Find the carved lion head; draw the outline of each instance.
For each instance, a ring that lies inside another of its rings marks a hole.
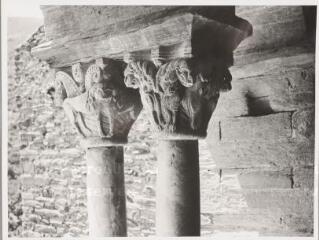
[[[190,87],[194,84],[194,80],[191,74],[189,63],[188,64],[187,60],[181,59],[182,60],[177,60],[174,62],[173,62],[175,70],[175,73],[178,79],[182,85],[186,87]]]
[[[192,86],[194,82],[194,80],[192,76],[191,77],[191,72],[187,61],[183,59],[178,59],[180,60],[174,60],[161,66],[158,72],[156,77],[159,90],[166,95],[170,96],[176,93],[181,86],[187,87],[187,88]]]

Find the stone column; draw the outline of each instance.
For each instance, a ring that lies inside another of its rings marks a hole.
[[[217,103],[220,91],[230,89],[231,76],[226,61],[212,57],[203,59],[196,58],[190,59],[177,59],[168,61],[157,66],[152,61],[130,61],[125,71],[125,83],[128,87],[139,88],[142,102],[150,117],[156,136],[159,140],[158,147],[157,200],[156,223],[157,236],[200,236],[200,201],[199,166],[198,139],[205,137],[208,123]]]
[[[156,197],[157,195],[156,229],[157,233],[162,236],[200,236],[200,191],[199,168],[198,141],[196,140],[163,140],[158,142],[158,155],[157,188]]]
[[[142,104],[148,114],[153,126],[153,135],[159,140],[157,208],[157,234],[163,236],[200,235],[198,148],[197,139],[205,138],[208,123],[217,103],[220,91],[230,89],[231,76],[228,69],[233,63],[233,51],[243,39],[252,34],[252,27],[248,22],[235,16],[234,7],[207,7],[193,6],[169,7],[137,6],[133,8],[101,6],[69,7],[50,6],[43,8],[46,21],[47,37],[51,40],[32,49],[33,54],[48,62],[54,67],[69,65],[82,60],[84,62],[97,56],[102,56],[114,59],[123,59],[127,64],[124,74],[126,87],[139,89]],[[116,134],[123,126],[130,127],[136,116],[127,115],[129,120],[123,125],[116,123],[121,119],[117,105],[108,98],[97,102],[106,107],[101,109],[104,115],[111,115],[112,117],[99,122],[104,124],[96,124],[93,133],[87,130],[92,122],[90,114],[90,101],[83,100],[64,101],[64,107],[71,121],[81,134],[87,138],[101,135],[100,125],[113,126],[114,132],[102,131],[102,138],[110,139],[111,144],[125,142],[126,134]],[[89,148],[104,147],[103,143],[98,143]],[[105,95],[118,92],[106,90]],[[111,81],[114,87],[119,87],[116,81]],[[86,93],[80,92],[79,98]],[[83,120],[81,116],[88,112]],[[130,100],[124,102],[130,104]],[[78,106],[87,107],[83,109]]]
[[[89,231],[91,236],[101,237],[110,236],[126,236],[127,232],[126,223],[126,206],[125,199],[124,176],[124,165],[123,146],[111,146],[109,147],[100,147],[87,149],[86,154],[88,171],[87,172],[88,206]]]
[[[126,212],[124,178],[124,163],[123,146],[127,141],[127,135],[131,126],[141,110],[141,105],[138,94],[135,90],[125,88],[123,80],[123,65],[119,62],[108,59],[96,59],[98,60],[85,64],[78,63],[69,68],[64,68],[56,72],[56,100],[58,104],[62,104],[66,114],[74,126],[82,137],[81,144],[86,150],[87,170],[87,190],[89,225],[89,233],[91,237],[102,237],[127,236]]]

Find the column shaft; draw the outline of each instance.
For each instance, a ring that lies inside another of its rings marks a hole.
[[[158,152],[157,194],[156,227],[157,235],[162,236],[200,236],[200,192],[199,169],[198,140],[164,140],[159,141]]]
[[[86,153],[88,170],[87,177],[88,201],[89,228],[90,236],[97,237],[127,236],[126,215],[125,190],[124,183],[123,146],[113,147],[107,147],[89,148]]]

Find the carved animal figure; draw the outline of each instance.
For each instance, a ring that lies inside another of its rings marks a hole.
[[[188,121],[190,126],[192,130],[196,130],[200,128],[202,117],[202,101],[203,89],[207,84],[202,78],[198,77],[197,76],[195,83],[190,87],[186,89],[183,98],[181,102],[181,106],[182,110],[186,115],[189,118],[185,121]]]
[[[130,62],[127,66],[124,72],[124,82],[127,87],[130,87],[135,89],[139,88],[142,103],[146,110],[151,113],[153,117],[151,121],[155,127],[158,127],[161,131],[163,124],[163,120],[160,102],[158,93],[158,89],[156,88],[155,79],[156,69],[155,65],[151,62],[147,61],[138,61],[134,62]]]
[[[184,88],[188,88],[192,86],[194,82],[190,71],[189,66],[186,60],[180,59],[178,60],[174,60],[161,66],[156,76],[156,78],[160,95],[161,107],[165,121],[165,129],[169,132],[174,132],[176,129],[176,121],[182,95]]]
[[[181,103],[183,112],[187,115],[190,121],[190,127],[194,130],[198,130],[203,122],[209,121],[210,117],[216,106],[218,101],[220,91],[226,91],[231,89],[230,83],[232,78],[230,73],[228,69],[222,68],[212,68],[209,70],[203,71],[210,74],[203,76],[202,72],[196,72],[196,79],[194,85],[191,87],[186,89],[183,99]]]
[[[112,112],[113,108],[112,89],[107,87],[109,79],[105,79],[101,77],[101,70],[98,66],[93,64],[87,70],[85,78],[85,92],[82,94],[80,89],[69,75],[59,72],[59,74],[64,74],[61,81],[65,90],[67,98],[63,101],[63,107],[69,119],[83,137],[87,136],[86,135],[81,127],[82,126],[88,131],[92,133],[95,128],[101,137],[111,137],[113,134],[113,118]],[[96,124],[88,126],[84,116],[94,117],[98,123],[98,127]],[[103,119],[107,118],[108,126],[108,133],[104,132]]]

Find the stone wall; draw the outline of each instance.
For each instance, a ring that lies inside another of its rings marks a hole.
[[[8,171],[9,179],[9,235],[14,236],[34,237],[47,236],[60,236],[67,232],[77,233],[86,232],[86,215],[85,206],[86,202],[85,185],[85,164],[83,160],[82,153],[76,146],[76,133],[71,130],[62,110],[54,107],[50,94],[47,94],[53,76],[46,63],[40,61],[31,56],[30,49],[44,39],[44,32],[42,27],[28,41],[18,48],[10,58],[9,66],[8,93],[9,103],[8,107],[9,113],[9,154],[9,167]]]
[[[18,48],[9,57],[8,69],[9,127],[8,177],[9,211],[9,236],[29,237],[76,237],[88,235],[88,228],[86,202],[86,164],[83,151],[79,146],[78,134],[71,126],[62,109],[55,106],[53,102],[54,84],[54,73],[49,68],[47,64],[37,59],[30,54],[31,49],[45,38],[42,27],[28,41]],[[142,236],[155,235],[155,197],[156,163],[154,146],[155,142],[151,138],[150,126],[143,111],[129,136],[129,144],[125,149],[125,178],[127,199],[129,236]]]
[[[263,234],[302,235],[311,235],[313,231],[313,192],[314,170],[314,83],[315,79],[314,72],[315,54],[313,45],[307,36],[302,7],[236,7],[236,14],[250,22],[253,26],[253,36],[245,40],[239,47],[235,54],[235,65],[230,69],[233,76],[232,91],[222,95],[210,125],[209,136],[207,140],[219,177],[219,188],[218,193],[223,196],[219,199],[232,199],[233,205],[226,209],[217,209],[213,212],[214,220],[213,228],[222,229],[226,231],[242,230],[247,231],[256,231]],[[207,198],[216,198],[212,191]]]
[[[237,7],[237,14],[251,22],[254,29],[254,35],[243,42],[235,54],[235,66],[230,69],[233,76],[233,90],[222,95],[210,126],[209,135],[206,141],[200,141],[201,213],[202,235],[211,235],[220,232],[233,232],[242,231],[278,235],[310,235],[313,230],[312,222],[314,110],[314,50],[305,37],[305,29],[301,7]],[[44,37],[42,28],[10,56],[8,85],[9,91],[9,229],[10,236],[38,237],[43,236],[86,236],[88,232],[86,204],[86,165],[83,152],[78,145],[78,137],[61,109],[55,107],[52,100],[53,73],[46,64],[31,56],[30,49],[39,43]],[[147,236],[155,234],[155,200],[156,168],[155,145],[145,113],[143,111],[129,134],[129,143],[125,149],[125,183],[127,198],[128,236]]]

